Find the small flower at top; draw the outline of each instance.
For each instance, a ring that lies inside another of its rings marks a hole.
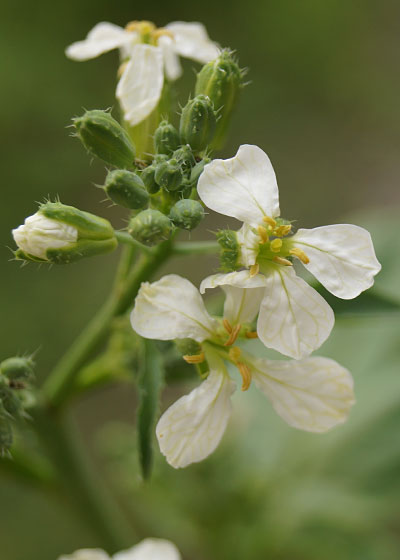
[[[164,71],[168,80],[176,80],[182,72],[178,56],[182,56],[202,63],[206,63],[217,57],[220,51],[216,44],[210,40],[205,28],[201,23],[173,22],[162,28],[157,28],[151,21],[134,21],[127,24],[125,29],[107,22],[98,23],[89,33],[85,40],[74,43],[66,49],[66,54],[69,58],[80,61],[91,59],[115,48],[120,49],[122,64],[116,94],[124,112],[124,118],[133,127],[149,116],[160,100],[164,81]]]
[[[77,551],[70,555],[63,555],[57,560],[181,560],[180,552],[172,542],[162,539],[149,538],[142,541],[130,549],[117,553],[110,558],[107,553],[100,549],[82,549]]]
[[[198,290],[187,279],[171,274],[152,284],[146,282],[141,285],[131,316],[132,327],[140,335],[146,338],[164,340],[180,339],[180,346],[187,347],[188,353],[182,357],[189,363],[201,365],[208,377],[189,394],[180,398],[161,417],[156,428],[156,433],[161,451],[172,466],[178,468],[203,460],[214,451],[222,437],[231,414],[231,396],[236,386],[230,377],[224,362],[235,364],[242,378],[242,390],[247,391],[253,379],[259,389],[267,396],[276,412],[290,425],[296,428],[313,432],[324,432],[345,421],[354,402],[352,377],[349,372],[333,360],[320,357],[312,357],[297,361],[275,361],[253,357],[234,344],[237,340],[257,337],[251,326],[265,292],[264,287],[249,290],[225,285],[224,289],[226,296],[223,318],[216,318],[209,315]]]
[[[232,235],[226,248],[231,268],[226,274],[214,274],[201,283],[200,292],[212,287],[229,285],[243,288],[264,289],[257,326],[258,336],[265,345],[295,359],[303,358],[319,347],[329,335],[334,323],[333,311],[322,297],[293,271],[293,260],[297,259],[314,275],[321,284],[335,296],[345,299],[352,299],[373,285],[374,277],[382,268],[375,255],[370,234],[364,229],[354,225],[344,224],[323,226],[312,229],[299,229],[293,236],[291,223],[280,218],[279,197],[276,177],[268,156],[258,146],[242,145],[234,158],[224,160],[218,159],[206,165],[198,183],[198,193],[205,205],[219,213],[233,217],[243,222],[242,228]]]

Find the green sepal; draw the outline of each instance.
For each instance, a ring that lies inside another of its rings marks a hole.
[[[28,253],[26,253],[20,249],[18,249],[14,251],[13,252],[15,260],[25,261],[29,261],[39,263],[48,263],[48,260],[37,257]]]
[[[232,230],[227,229],[225,230],[221,230],[216,234],[217,240],[221,247],[220,256],[220,267],[223,272],[230,272],[236,270],[240,267],[239,259],[240,255],[240,248],[239,244],[237,240],[236,232]]]
[[[176,160],[180,166],[185,176],[189,177],[193,166],[195,166],[196,162],[195,158],[191,149],[189,145],[184,145],[179,148],[172,153],[172,158]]]
[[[159,125],[154,134],[154,141],[156,150],[158,154],[164,154],[169,155],[177,149],[180,144],[180,137],[178,132],[174,126],[167,121],[163,120]]]
[[[159,186],[155,179],[156,165],[150,165],[144,169],[141,173],[141,177],[144,184],[149,194],[153,194],[157,193],[160,189],[160,184]]]
[[[187,355],[191,356],[200,354],[202,350],[201,344],[193,339],[189,338],[184,338],[182,339],[175,339],[174,342],[178,352],[182,354],[182,356]]]
[[[141,209],[148,205],[149,199],[149,195],[145,187],[143,180],[135,173],[123,169],[119,169],[108,172],[105,184],[103,188],[110,199],[117,204],[133,210]]]
[[[180,122],[180,135],[183,143],[190,145],[193,151],[197,153],[203,151],[210,145],[215,133],[216,127],[216,115],[213,104],[209,97],[205,95],[197,95],[195,98],[189,101],[182,111]]]
[[[169,216],[174,225],[177,227],[188,230],[192,230],[198,226],[204,217],[204,210],[202,204],[195,200],[183,199],[179,201],[171,208]]]
[[[11,381],[24,381],[33,378],[34,376],[33,366],[34,364],[31,358],[27,358],[15,356],[5,360],[0,363],[0,372],[5,376]]]
[[[157,164],[155,171],[155,180],[159,186],[163,188],[168,191],[175,191],[180,189],[183,179],[183,173],[181,167],[175,158],[170,160],[163,162]]]
[[[128,231],[132,237],[138,241],[147,245],[154,245],[166,240],[169,238],[172,232],[172,224],[170,219],[158,210],[152,209],[148,209],[141,212],[131,219],[128,227]]]
[[[101,240],[85,239],[80,239],[75,243],[68,246],[56,249],[49,249],[46,254],[49,261],[55,264],[69,264],[77,261],[83,258],[102,254],[110,252],[114,250],[118,247],[118,241],[114,236],[113,238]]]

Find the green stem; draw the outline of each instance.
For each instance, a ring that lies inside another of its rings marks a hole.
[[[174,255],[185,256],[198,255],[209,254],[213,254],[218,253],[220,249],[220,245],[216,242],[212,241],[202,241],[198,242],[183,242],[174,244],[173,253]]]
[[[125,244],[128,245],[139,248],[142,252],[150,254],[154,254],[154,249],[143,244],[133,238],[129,233],[122,231],[115,231],[115,236],[119,243]]]

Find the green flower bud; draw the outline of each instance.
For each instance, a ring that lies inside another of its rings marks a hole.
[[[221,230],[216,234],[217,240],[221,247],[220,256],[220,267],[223,272],[228,272],[236,270],[240,267],[239,261],[240,251],[240,247],[236,236],[236,232],[231,230]]]
[[[11,448],[13,441],[13,437],[11,425],[10,421],[6,414],[3,414],[0,409],[0,454],[3,454]]]
[[[160,163],[156,165],[155,175],[155,179],[158,185],[159,185],[168,191],[174,191],[178,190],[181,186],[183,178],[183,175],[181,167],[175,159],[172,159],[167,161]]]
[[[135,148],[123,127],[113,118],[109,112],[101,110],[92,110],[86,112],[83,116],[73,119],[73,123],[76,129],[78,137],[87,150],[93,155],[101,159],[108,164],[116,167],[123,168],[132,167],[135,157]]]
[[[4,384],[0,384],[0,400],[4,409],[10,416],[14,417],[18,417],[22,411],[22,406],[20,401],[18,397],[11,388]]]
[[[203,67],[197,76],[196,89],[195,91],[196,95],[203,94],[210,98],[219,117],[217,122],[215,135],[210,147],[218,149],[222,146],[229,124],[232,113],[237,101],[239,92],[242,86],[242,78],[244,73],[240,69],[231,51],[227,50],[223,50],[219,56],[205,65]]]
[[[163,154],[170,155],[173,151],[177,149],[181,142],[180,141],[179,133],[173,125],[164,120],[159,125],[155,132],[154,137],[155,146],[158,154]]]
[[[187,230],[191,230],[198,226],[204,217],[204,209],[200,202],[196,201],[197,200],[182,199],[175,204],[171,209],[169,216],[175,226]]]
[[[165,161],[169,161],[167,160],[170,159],[168,155],[164,154],[157,154],[154,156],[153,163],[153,164],[157,164]]]
[[[1,373],[5,376],[11,381],[22,381],[27,380],[34,377],[33,366],[33,362],[30,358],[16,357],[12,357],[3,361],[0,365],[0,369]]]
[[[176,160],[180,166],[184,174],[190,176],[190,173],[193,166],[195,166],[196,162],[195,158],[191,149],[189,145],[183,145],[178,149],[173,152],[172,158]]]
[[[145,188],[143,180],[135,173],[121,169],[108,172],[104,189],[110,199],[117,204],[134,210],[144,208],[149,203],[149,195]]]
[[[155,175],[156,167],[155,165],[150,165],[144,169],[141,173],[141,177],[144,184],[147,190],[150,194],[154,194],[158,192],[160,188],[155,179]]]
[[[191,356],[200,354],[202,350],[201,345],[196,341],[192,339],[188,338],[184,338],[182,339],[177,339],[174,341],[177,349],[182,355],[187,355]]]
[[[195,98],[189,101],[182,111],[180,123],[180,135],[183,143],[190,145],[195,152],[200,152],[206,149],[211,142],[214,136],[216,128],[216,116],[213,104],[209,97],[205,95],[197,95]]]
[[[131,219],[129,224],[128,231],[132,237],[138,241],[147,245],[154,245],[169,238],[172,231],[172,224],[169,218],[156,209],[148,209],[141,212]]]
[[[59,202],[53,203],[49,202],[41,205],[37,213],[27,218],[24,223],[12,232],[16,243],[20,249],[15,252],[16,259],[30,260],[37,262],[51,262],[57,264],[67,264],[85,257],[104,253],[114,250],[118,244],[111,224],[106,220],[97,216],[63,204]]]

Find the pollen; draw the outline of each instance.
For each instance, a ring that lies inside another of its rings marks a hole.
[[[126,31],[136,31],[142,34],[148,34],[153,32],[156,28],[156,26],[151,22],[146,20],[140,21],[136,21],[136,20],[128,23],[125,28]]]
[[[273,257],[273,261],[279,264],[286,266],[292,266],[292,262],[284,258],[278,256],[274,256],[276,257]]]
[[[272,241],[271,240],[270,247],[271,251],[274,252],[278,253],[282,247],[283,242],[282,241],[281,239],[277,238]]]
[[[288,224],[287,225],[283,225],[276,227],[274,231],[274,235],[277,237],[283,237],[287,235],[291,232],[292,226],[293,225]]]
[[[268,232],[266,228],[262,226],[258,226],[257,230],[260,237],[260,243],[263,244],[267,243],[269,241],[269,237]]]
[[[201,354],[193,355],[184,355],[183,358],[187,363],[192,364],[198,364],[204,362],[205,358],[204,352],[199,353]]]
[[[259,263],[252,265],[249,270],[250,270],[250,277],[253,277],[257,275],[259,271]]]
[[[307,264],[311,261],[310,260],[306,253],[301,249],[297,248],[294,248],[289,251],[290,254],[295,256],[300,259],[303,264]]]
[[[241,327],[240,323],[233,328],[232,329],[230,335],[228,339],[224,344],[224,346],[231,346],[237,340]]]
[[[270,228],[270,229],[274,229],[276,226],[276,219],[275,221],[272,217],[266,216],[264,216],[263,219],[264,222],[267,223]]]

